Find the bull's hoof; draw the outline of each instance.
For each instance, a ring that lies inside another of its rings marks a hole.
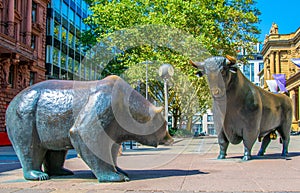
[[[251,160],[251,156],[248,155],[244,155],[242,159],[244,161],[246,161]]]
[[[31,180],[42,181],[47,180],[49,179],[49,175],[46,173],[39,171],[33,170],[29,170],[31,171],[24,172],[24,178],[27,180]]]
[[[217,158],[218,159],[225,159],[226,157],[227,156],[223,154],[219,154]]]
[[[258,156],[264,156],[264,152],[263,151],[259,151],[257,155]]]
[[[286,158],[287,156],[288,158],[288,153],[287,152],[283,152],[281,155],[281,156]]]

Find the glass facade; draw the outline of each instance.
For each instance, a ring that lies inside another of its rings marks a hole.
[[[97,77],[93,74],[95,66],[84,66],[82,62],[84,58],[85,52],[83,51],[84,45],[81,44],[80,39],[83,32],[90,28],[82,21],[88,16],[89,12],[88,5],[84,0],[58,0],[56,1],[52,1],[48,4],[47,19],[47,35],[46,58],[47,79],[84,80],[93,80]]]

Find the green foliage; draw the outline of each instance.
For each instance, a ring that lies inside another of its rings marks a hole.
[[[210,107],[211,102],[206,80],[195,76],[196,70],[188,63],[189,59],[200,61],[211,55],[222,55],[229,54],[235,56],[237,48],[241,46],[251,53],[252,45],[258,41],[256,36],[259,32],[256,26],[260,12],[255,7],[255,0],[192,0],[188,1],[178,0],[106,0],[88,0],[91,6],[92,15],[87,18],[85,22],[91,26],[91,30],[84,35],[84,41],[89,45],[98,45],[97,49],[91,52],[87,58],[93,58],[88,62],[96,62],[100,65],[96,71],[101,74],[101,78],[111,74],[121,75],[132,85],[139,88],[143,94],[146,83],[145,76],[145,60],[156,64],[149,64],[149,78],[148,82],[150,98],[163,106],[163,84],[157,73],[159,66],[164,63],[170,63],[175,69],[175,76],[170,80],[169,95],[170,112],[177,119],[190,119],[196,112],[203,111]]]
[[[213,55],[226,54],[236,55],[235,50],[236,46],[242,46],[250,49],[252,43],[257,43],[257,37],[254,35],[260,33],[256,26],[259,21],[258,19],[259,11],[255,6],[255,0],[192,0],[188,1],[178,0],[169,0],[165,1],[157,0],[145,0],[141,1],[123,0],[101,0],[90,0],[92,13],[85,21],[93,27],[93,33],[98,40],[102,39],[115,31],[133,27],[133,26],[154,24],[159,25],[164,25],[183,30],[192,35],[198,40],[200,40]]]
[[[173,137],[181,138],[188,137],[192,137],[193,135],[191,132],[191,131],[184,129],[178,129],[173,135]]]

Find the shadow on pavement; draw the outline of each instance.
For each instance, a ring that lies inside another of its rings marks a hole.
[[[300,156],[300,152],[290,152],[287,157],[283,156],[281,156],[281,153],[273,153],[271,154],[265,153],[265,155],[263,156],[252,155],[252,160],[265,160],[280,159],[284,159],[288,160],[292,158],[292,157],[296,157]],[[231,156],[233,157],[228,157],[225,159],[235,159],[239,158],[242,159],[242,156]]]
[[[187,176],[203,174],[210,174],[206,172],[202,172],[198,170],[183,170],[169,169],[167,170],[125,170],[125,171],[128,175],[131,181],[150,179],[162,178],[166,177],[179,176]],[[78,171],[74,171],[74,175],[66,176],[53,176],[50,178],[55,179],[82,179],[96,179],[96,178],[93,173],[89,170],[76,170]]]
[[[160,170],[126,170],[126,172],[131,180],[138,180],[151,179],[168,177],[177,176],[187,176],[203,174],[210,174],[206,172],[202,172],[198,170],[184,170],[172,169],[168,169],[164,170],[162,169]]]

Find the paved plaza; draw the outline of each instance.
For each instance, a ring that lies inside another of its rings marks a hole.
[[[7,192],[20,192],[57,193],[80,192],[127,193],[183,193],[206,192],[300,192],[300,136],[292,136],[289,151],[291,156],[287,159],[280,156],[281,146],[278,139],[271,142],[264,157],[253,156],[253,160],[245,162],[241,161],[243,153],[243,148],[242,144],[236,145],[229,145],[227,160],[217,160],[216,158],[219,150],[217,142],[217,138],[206,137],[200,138],[194,138],[176,139],[176,143],[172,146],[161,146],[154,148],[143,146],[139,146],[137,149],[124,151],[122,156],[119,157],[118,162],[119,166],[126,171],[131,179],[129,182],[117,183],[98,183],[93,174],[81,159],[76,157],[76,152],[70,152],[69,156],[65,164],[65,167],[74,171],[76,175],[61,177],[53,177],[47,181],[27,181],[23,179],[22,172],[19,168],[17,159],[13,159],[14,153],[10,151],[5,151],[10,147],[0,147],[0,159],[2,155],[0,175],[0,193]],[[253,155],[257,154],[260,143],[257,142],[253,149]],[[13,162],[15,168],[7,168],[6,172],[3,166]],[[2,161],[4,154],[8,156],[11,160]]]

